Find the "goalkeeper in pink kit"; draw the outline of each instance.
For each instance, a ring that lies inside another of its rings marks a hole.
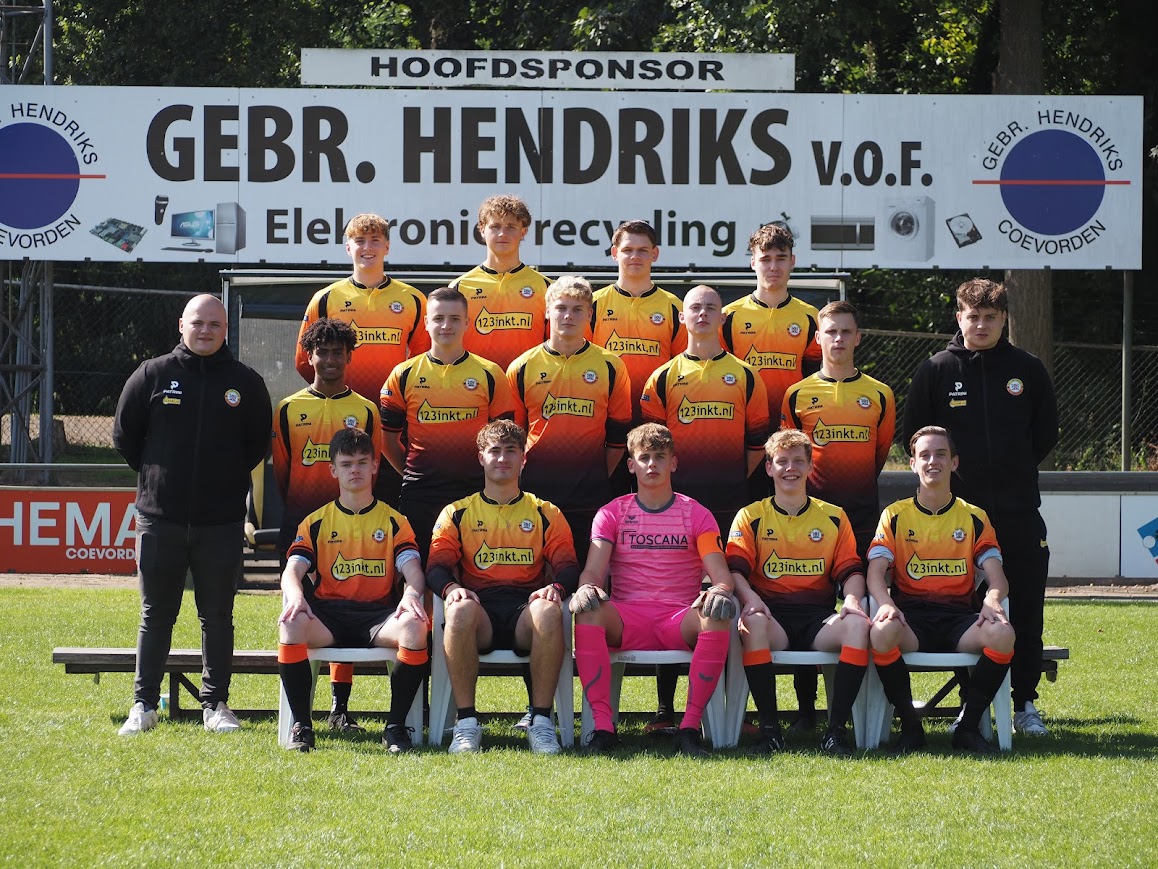
[[[676,752],[699,757],[709,754],[700,742],[700,720],[723,670],[729,649],[731,624],[736,612],[732,581],[723,552],[719,528],[711,513],[696,501],[672,491],[671,476],[677,465],[672,434],[665,426],[647,422],[628,433],[628,470],[636,476],[637,492],[613,500],[599,510],[592,526],[590,553],[569,607],[575,616],[575,651],[578,673],[594,717],[595,728],[586,749],[595,754],[617,747],[610,697],[610,649],[691,651],[688,700],[676,741]],[[713,585],[701,592],[705,573]],[[611,593],[605,591],[610,577]]]

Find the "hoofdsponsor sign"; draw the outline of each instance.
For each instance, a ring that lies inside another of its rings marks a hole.
[[[41,573],[102,573],[135,574],[135,488],[60,488],[0,487],[0,572]]]
[[[796,235],[798,268],[962,268],[1139,269],[1141,264],[1142,97],[821,95],[785,93],[526,90],[105,88],[9,86],[0,91],[0,259],[347,264],[342,227],[355,212],[377,211],[393,221],[390,266],[466,267],[482,260],[485,251],[475,231],[477,205],[489,194],[516,193],[527,201],[535,218],[522,249],[524,261],[552,271],[607,265],[611,234],[622,219],[647,218],[659,232],[661,266],[710,269],[746,268],[746,239],[760,224],[782,219]]]

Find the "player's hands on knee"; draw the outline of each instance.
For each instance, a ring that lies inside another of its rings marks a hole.
[[[312,620],[316,618],[304,597],[301,597],[287,600],[281,613],[278,620],[279,625],[288,623],[295,619],[299,614],[305,614],[308,619]]]
[[[736,606],[735,601],[730,592],[721,587],[713,586],[705,591],[701,592],[692,605],[692,609],[698,609],[704,617],[715,620],[726,621],[732,620],[736,614]]]
[[[589,584],[584,584],[572,595],[569,601],[569,609],[572,614],[577,614],[583,612],[597,610],[603,601],[609,601],[609,595],[602,588]]]

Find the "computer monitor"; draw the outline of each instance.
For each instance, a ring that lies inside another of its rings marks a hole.
[[[202,210],[188,212],[174,213],[171,218],[171,236],[176,239],[189,239],[183,244],[190,247],[201,247],[202,242],[214,239],[215,229],[214,210]]]

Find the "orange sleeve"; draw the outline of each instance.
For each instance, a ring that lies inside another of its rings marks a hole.
[[[895,397],[890,390],[881,394],[883,409],[882,419],[878,427],[876,445],[876,465],[878,476],[884,467],[896,432],[896,408]]]
[[[643,389],[641,401],[641,409],[642,415],[646,421],[656,422],[665,425],[667,424],[667,413],[664,398],[659,393],[659,375],[666,370],[666,366],[658,369],[650,375]]]
[[[607,446],[617,448],[625,445],[625,436],[632,423],[633,411],[631,391],[631,379],[622,361],[618,360],[618,364],[614,364],[616,375],[616,381],[609,398],[607,413],[608,418],[607,423],[608,438]],[[617,432],[622,432],[624,437],[620,438]]]
[[[708,531],[701,533],[697,538],[696,544],[699,555],[702,558],[715,553],[723,554],[720,537],[718,530],[715,533]]]
[[[765,443],[769,435],[770,425],[770,415],[766,388],[762,378],[757,374],[753,374],[752,388],[746,406],[746,422],[745,437],[748,449],[763,451]]]
[[[314,372],[307,355],[300,345],[301,337],[309,326],[318,319],[318,313],[321,295],[326,291],[321,290],[312,297],[306,308],[295,344],[295,368],[303,379],[308,383],[312,383],[314,378]]]
[[[746,578],[750,576],[756,564],[757,549],[747,509],[740,511],[733,520],[728,535],[725,551],[729,569],[741,574]]]
[[[830,576],[834,583],[842,583],[850,576],[856,573],[864,573],[865,568],[857,552],[856,541],[847,515],[841,510],[839,527],[837,539],[833,554],[833,562]]]
[[[514,421],[526,432],[528,425],[528,412],[522,396],[520,394],[518,386],[518,377],[520,370],[525,366],[517,359],[506,372],[506,382],[511,395],[514,411]],[[492,412],[492,420],[497,416]]]
[[[811,313],[808,317],[809,324],[808,337],[802,356],[801,369],[801,375],[806,376],[818,370],[822,362],[822,352],[819,342],[815,339],[818,331],[818,323]]]
[[[439,566],[457,576],[462,552],[461,541],[458,528],[453,519],[453,504],[448,504],[440,513],[434,525],[426,568],[428,573]]]
[[[495,377],[494,389],[490,403],[489,416],[491,420],[502,418],[513,418],[518,412],[515,398],[512,389],[505,373],[496,365],[493,369],[498,373]],[[525,423],[520,424],[525,428]]]
[[[418,324],[408,343],[408,356],[412,357],[420,355],[431,349],[431,340],[425,324],[426,304],[426,297],[420,292],[416,291],[419,313]]]

